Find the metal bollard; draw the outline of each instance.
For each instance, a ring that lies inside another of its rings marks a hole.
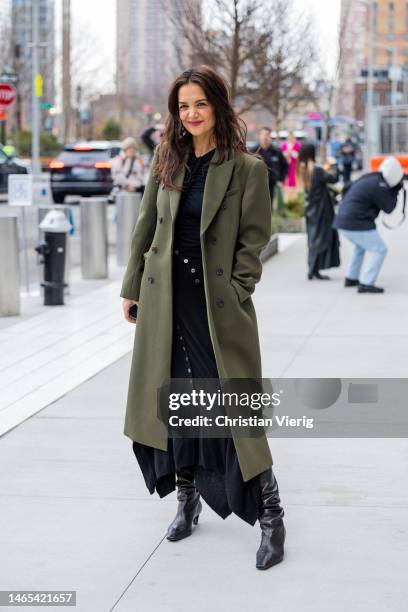
[[[8,216],[0,217],[0,316],[11,316],[20,314],[20,281],[19,258],[19,246],[18,239],[17,216]]]
[[[99,279],[108,277],[108,243],[107,220],[107,198],[80,198],[80,224],[81,246],[81,266],[83,279]]]
[[[130,247],[133,230],[139,214],[141,198],[141,193],[122,192],[118,193],[116,197],[117,215],[117,262],[118,266],[123,266],[127,265],[130,251]]]

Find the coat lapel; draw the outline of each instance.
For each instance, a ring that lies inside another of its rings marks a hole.
[[[221,165],[217,166],[210,165],[208,170],[203,197],[203,205],[200,229],[200,236],[204,233],[215,215],[224,197],[226,191],[230,182],[235,161],[232,155],[232,159],[224,161]],[[170,208],[173,224],[176,218],[181,196],[179,191],[173,190],[169,192],[170,202]],[[185,167],[175,176],[175,185],[182,186],[185,174]],[[218,161],[219,157],[219,153],[216,149],[211,161]]]

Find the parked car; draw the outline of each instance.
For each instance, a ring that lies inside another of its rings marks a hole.
[[[85,141],[66,145],[59,155],[49,163],[50,178],[52,195],[55,203],[63,203],[66,195],[87,196],[107,195],[111,192],[113,184],[111,174],[112,159],[120,152],[121,144],[115,141]]]
[[[7,193],[8,185],[8,175],[13,174],[27,174],[28,170],[25,164],[16,156],[10,157],[5,153],[2,146],[0,144],[0,193]]]

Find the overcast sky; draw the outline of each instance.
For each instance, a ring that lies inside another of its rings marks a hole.
[[[76,23],[82,23],[90,32],[92,37],[99,42],[95,53],[102,53],[106,66],[106,73],[113,75],[115,70],[115,40],[116,36],[115,27],[115,12],[116,0],[71,0],[73,25],[74,28]],[[340,7],[340,0],[294,0],[300,9],[312,12],[315,17],[321,49],[325,56],[325,62],[328,67],[333,65],[336,51],[336,36],[338,24]],[[270,0],[270,6],[273,7],[273,0]]]

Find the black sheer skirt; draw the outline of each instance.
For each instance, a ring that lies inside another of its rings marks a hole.
[[[260,489],[258,476],[244,483],[239,465],[234,443],[232,438],[169,438],[168,451],[163,451],[133,441],[133,450],[145,480],[146,485],[151,494],[156,490],[161,498],[175,490],[177,471],[184,467],[193,467],[196,486],[206,503],[223,519],[232,513],[254,526],[260,511]],[[171,377],[188,379],[203,378],[215,379],[219,377],[208,324],[201,257],[184,256],[175,249],[173,256],[173,333]]]

